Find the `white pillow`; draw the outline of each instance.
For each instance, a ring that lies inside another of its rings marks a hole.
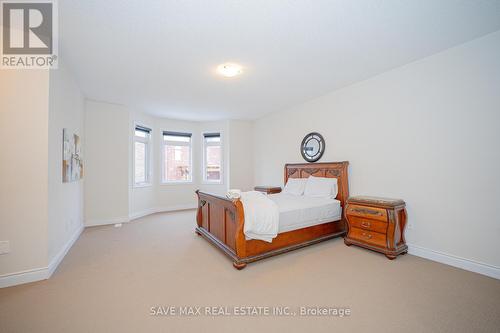
[[[307,180],[304,192],[304,196],[315,197],[329,197],[336,198],[338,191],[337,178],[330,178],[318,177],[310,176]]]
[[[289,178],[284,188],[283,193],[285,193],[297,196],[301,196],[305,193],[304,192],[306,186],[307,180],[306,178]]]

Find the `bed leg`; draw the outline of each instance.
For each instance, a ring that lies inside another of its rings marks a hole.
[[[244,269],[247,265],[246,263],[242,262],[233,262],[233,266],[238,270],[240,270]]]

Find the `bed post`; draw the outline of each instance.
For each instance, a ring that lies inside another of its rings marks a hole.
[[[238,258],[242,258],[246,257],[246,241],[244,233],[244,212],[243,205],[240,199],[236,199],[233,203],[236,209],[235,220],[236,226],[237,224],[236,231],[235,240],[236,254]],[[246,263],[239,261],[234,261],[233,265],[236,269],[240,270],[246,267]]]
[[[195,192],[197,196],[198,200],[197,211],[197,215],[196,219],[198,227],[201,227],[202,225],[202,209],[203,205],[201,203],[199,192],[199,190],[196,190]],[[197,235],[201,235],[197,229],[196,231],[195,231]]]

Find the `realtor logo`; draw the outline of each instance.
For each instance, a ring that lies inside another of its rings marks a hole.
[[[57,37],[57,4],[55,0],[33,0],[29,1],[11,0],[0,1],[1,13],[1,36],[2,40],[1,44],[2,48],[1,53],[1,68],[28,69],[53,68],[57,68],[58,35]]]

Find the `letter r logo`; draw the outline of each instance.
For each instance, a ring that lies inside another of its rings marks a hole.
[[[50,2],[29,2],[5,1],[1,3],[2,7],[2,26],[3,54],[51,54],[53,47],[53,4]]]

